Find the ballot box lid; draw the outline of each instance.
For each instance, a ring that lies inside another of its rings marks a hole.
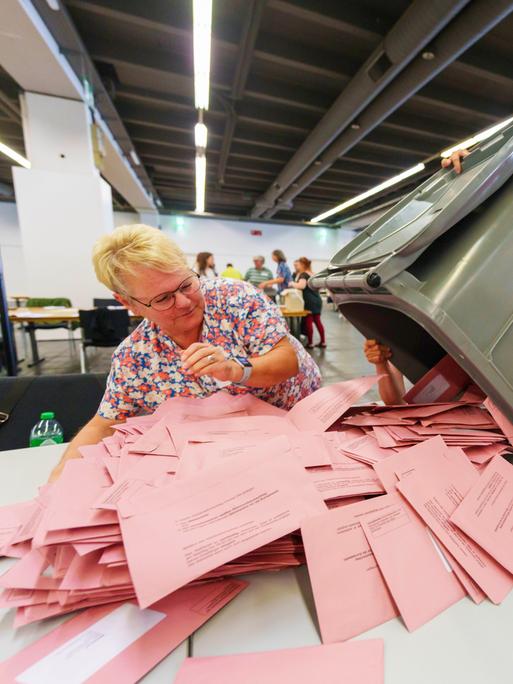
[[[392,348],[393,363],[414,383],[448,353],[485,393],[489,396],[513,422],[513,125],[484,143],[465,160],[462,175],[444,170],[438,172],[345,246],[334,256],[326,270],[312,278],[308,283],[315,288],[327,288],[339,310],[365,337],[378,340]]]
[[[430,244],[474,209],[501,186],[513,174],[513,125],[504,129],[472,151],[464,161],[462,174],[457,174],[451,169],[441,169],[359,234],[332,258],[328,270],[333,271],[361,269],[379,273],[381,267],[387,264],[383,278],[390,270],[390,263],[395,259],[404,269],[404,260],[413,261]]]

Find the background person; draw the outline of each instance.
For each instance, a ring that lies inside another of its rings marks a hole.
[[[273,275],[270,269],[264,266],[265,262],[265,257],[258,255],[252,258],[254,266],[248,269],[244,277],[244,280],[250,283],[257,288],[259,288],[260,284],[265,282],[273,278]],[[264,289],[265,294],[274,300],[276,293],[275,289],[271,286]]]
[[[287,264],[285,255],[282,250],[277,249],[272,252],[272,259],[277,265],[276,277],[259,284],[260,289],[264,289],[276,284],[278,293],[279,294],[289,286],[289,283],[293,281],[291,271]]]
[[[308,281],[313,274],[311,268],[311,261],[305,257],[301,257],[296,262],[298,271],[294,282],[290,283],[291,286],[303,292],[304,308],[310,312],[304,319],[305,330],[307,337],[307,349],[313,349],[313,343],[314,323],[320,336],[320,341],[316,346],[326,348],[325,335],[325,330],[321,320],[322,303],[322,299],[319,293],[311,289],[308,285]]]
[[[214,257],[212,253],[208,252],[201,252],[197,254],[195,268],[196,273],[200,276],[209,279],[216,278],[218,274],[217,273],[215,267]]]
[[[238,280],[243,280],[243,277],[240,271],[234,267],[232,263],[227,263],[225,270],[221,273],[221,277]]]
[[[293,265],[292,280],[295,281],[296,281],[297,275],[301,272],[298,265],[299,261],[297,259],[293,261]]]
[[[60,463],[52,473],[51,479],[58,477],[66,459],[80,457],[78,447],[96,443],[112,433],[112,427],[132,416],[151,413],[165,400],[173,396],[206,397],[220,390],[218,381],[231,383],[223,390],[235,394],[250,393],[286,410],[320,386],[320,371],[298,341],[291,336],[280,312],[268,298],[248,283],[218,279],[202,279],[188,267],[185,256],[178,246],[159,230],[142,224],[121,227],[99,239],[93,249],[93,261],[97,277],[114,295],[115,299],[145,320],[114,351],[106,390],[97,413],[71,442]]]

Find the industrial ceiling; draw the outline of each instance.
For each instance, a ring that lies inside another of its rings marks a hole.
[[[427,174],[439,165],[439,151],[513,114],[513,3],[500,0],[413,0],[214,0],[210,109],[204,114],[208,130],[206,211],[217,214],[298,221],[305,221],[424,160]],[[34,5],[66,54],[65,27],[74,26],[103,86],[97,102],[112,106],[143,165],[142,180],[157,192],[165,211],[194,211],[194,126],[198,117],[193,103],[192,0],[66,0],[60,11],[52,11],[45,0],[34,0]],[[0,69],[0,139],[23,153],[17,85]],[[410,187],[417,178],[355,206],[353,212],[381,203]],[[0,197],[9,198],[11,190],[10,168],[4,159],[0,163]]]

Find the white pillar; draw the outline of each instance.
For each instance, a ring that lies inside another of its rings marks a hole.
[[[153,227],[160,228],[160,216],[158,211],[148,210],[143,210],[138,210],[139,219],[140,223],[148,225]]]
[[[91,308],[93,297],[107,296],[107,290],[96,280],[91,262],[92,246],[98,237],[113,230],[113,218],[111,188],[101,177],[95,165],[90,130],[90,117],[87,107],[83,102],[26,92],[22,97],[23,127],[27,156],[31,164],[31,169],[17,167],[13,169],[14,186],[27,276],[27,294],[34,297],[68,297],[74,306]]]

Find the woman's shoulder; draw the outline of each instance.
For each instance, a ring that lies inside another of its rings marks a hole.
[[[203,292],[206,299],[215,299],[221,302],[226,302],[227,299],[234,298],[245,298],[254,296],[256,292],[255,288],[248,282],[241,280],[237,280],[220,277],[203,282]]]

